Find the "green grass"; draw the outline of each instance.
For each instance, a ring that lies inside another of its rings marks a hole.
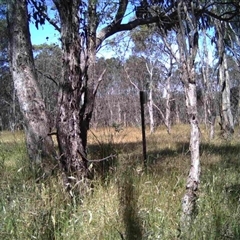
[[[56,175],[39,183],[35,183],[35,176],[30,170],[22,132],[16,133],[3,132],[0,136],[0,229],[0,239],[18,240],[33,239],[56,239],[87,240],[154,239],[178,239],[181,210],[181,201],[185,188],[185,183],[189,168],[190,154],[188,148],[189,126],[173,126],[171,135],[167,135],[165,128],[160,128],[152,135],[147,134],[148,162],[148,170],[143,170],[142,165],[142,158],[141,133],[140,129],[128,128],[118,133],[111,129],[99,129],[89,133],[89,157],[92,159],[104,157],[112,153],[116,154],[115,158],[107,163],[95,166],[101,171],[95,169],[95,179],[93,179],[94,191],[88,195],[80,202],[70,198],[62,189],[60,176]],[[198,213],[189,233],[184,239],[207,239],[240,239],[240,160],[240,143],[237,135],[230,141],[223,140],[218,132],[215,140],[210,142],[203,127],[202,130],[201,159],[202,168],[201,181],[197,205]]]

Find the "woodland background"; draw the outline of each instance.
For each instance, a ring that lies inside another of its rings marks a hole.
[[[239,34],[240,6],[238,1],[131,1],[121,0],[114,2],[103,1],[57,0],[50,1],[38,0],[1,1],[0,42],[0,85],[0,118],[1,136],[0,173],[2,178],[0,203],[2,213],[0,228],[3,239],[199,239],[238,239],[240,235],[239,224],[239,97],[240,93],[239,78],[239,51],[240,43]],[[28,24],[35,24],[37,29],[47,22],[55,27],[61,37],[54,43],[48,44],[48,36],[45,43],[32,46]],[[147,127],[148,158],[143,166],[141,150],[139,91],[147,91],[147,99],[145,116]]]

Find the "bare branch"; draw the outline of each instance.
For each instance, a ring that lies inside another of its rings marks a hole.
[[[153,104],[153,105],[159,112],[163,120],[164,124],[167,128],[168,129],[169,128],[165,120],[165,117],[161,109],[154,103]]]
[[[94,159],[92,160],[86,159],[87,161],[92,163],[96,162],[100,162],[108,160],[111,158],[112,160],[116,155],[115,153],[114,155],[112,154],[104,158],[100,159]]]
[[[104,158],[100,159],[94,159],[92,160],[87,158],[85,153],[84,153],[79,150],[78,151],[78,152],[85,161],[93,163],[95,162],[99,162],[103,161],[108,160],[111,158],[115,157],[116,155],[117,154],[112,154]]]
[[[147,71],[149,74],[152,80],[154,66],[152,65],[155,65],[150,63],[151,66],[148,65],[147,60],[146,62],[145,66],[146,64]]]
[[[104,75],[106,71],[106,69],[104,69],[100,76],[99,76],[96,87],[95,88],[93,93],[95,97],[96,94],[101,81],[102,81]]]
[[[137,85],[133,82],[132,81],[129,75],[125,66],[124,65],[124,69],[126,73],[127,77],[128,78],[130,82],[135,88],[135,90],[136,88],[139,92],[140,90]]]
[[[52,78],[50,74],[46,74],[41,71],[37,69],[36,70],[36,71],[45,77],[52,81],[57,85],[55,86],[59,86],[59,84],[53,79],[55,78]]]

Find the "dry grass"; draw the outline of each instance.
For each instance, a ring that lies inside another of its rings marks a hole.
[[[75,240],[135,239],[178,239],[179,233],[179,218],[181,211],[181,200],[185,187],[185,183],[189,168],[189,125],[173,126],[172,134],[168,135],[164,128],[157,129],[155,133],[151,135],[147,132],[148,165],[147,171],[142,168],[142,160],[141,129],[130,128],[117,132],[111,128],[91,130],[89,134],[89,156],[94,159],[115,153],[117,157],[113,161],[97,166],[102,171],[96,172],[96,176],[93,181],[94,191],[82,200],[70,199],[66,193],[62,191],[60,175],[55,176],[43,182],[36,184],[34,180],[34,175],[28,170],[24,143],[7,133],[1,134],[0,149],[0,175],[2,180],[0,184],[1,195],[0,200],[0,239],[71,239]],[[226,141],[221,138],[218,130],[215,141],[209,141],[205,129],[201,127],[202,136],[201,153],[202,173],[198,204],[198,215],[192,227],[191,234],[183,239],[240,239],[239,215],[240,183],[239,177],[240,167],[239,158],[240,146],[237,134],[233,139]]]

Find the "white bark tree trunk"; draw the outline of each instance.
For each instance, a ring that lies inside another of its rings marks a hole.
[[[148,105],[149,117],[150,133],[152,134],[154,131],[154,124],[153,107],[153,75],[154,65],[151,61],[150,64],[146,63],[146,67],[149,74],[149,80],[147,92],[148,92]]]
[[[191,165],[188,177],[187,179],[186,190],[185,194],[182,200],[182,207],[183,211],[182,220],[184,224],[189,224],[196,208],[195,203],[196,205],[196,194],[200,181],[200,156],[199,152],[200,140],[200,132],[198,124],[197,113],[197,106],[196,87],[196,83],[189,83],[185,84],[185,88],[186,102],[189,119],[190,124],[191,128],[190,143],[191,161]]]
[[[177,103],[175,105],[176,119],[176,124],[180,124],[181,123],[179,113],[179,107]]]
[[[29,156],[33,164],[40,163],[47,172],[48,168],[54,164],[56,155],[51,137],[48,135],[51,131],[50,121],[46,111],[45,105],[43,100],[37,83],[31,43],[28,22],[27,1],[22,0],[20,1],[13,0],[8,2],[8,19],[9,39],[9,43],[11,70],[17,97],[19,102],[20,108],[24,118],[26,139]]]
[[[152,94],[153,96],[152,92],[153,94],[152,86],[150,86],[149,94],[148,98],[149,96],[148,108],[149,112],[150,128],[150,133],[152,134],[154,131],[154,123],[153,108],[153,98]]]
[[[166,106],[165,117],[165,121],[167,126],[167,130],[170,135],[171,131],[171,111],[170,107],[171,93],[171,77],[170,75],[167,79],[167,83],[166,88],[167,92],[166,97]]]
[[[190,226],[195,216],[196,208],[197,192],[199,188],[200,178],[200,156],[199,152],[200,140],[200,132],[198,124],[197,101],[196,83],[195,74],[195,59],[197,54],[198,48],[198,41],[199,37],[198,33],[197,20],[195,15],[193,11],[185,6],[186,2],[182,0],[183,1],[179,1],[178,8],[178,15],[180,27],[177,38],[180,57],[179,61],[180,71],[181,69],[180,75],[181,79],[184,84],[187,110],[189,122],[191,127],[190,144],[191,160],[191,164],[187,180],[186,189],[185,193],[182,199],[182,206],[181,229],[184,233],[188,232]],[[186,16],[186,20],[182,18],[182,10],[184,10]],[[189,32],[186,35],[186,29]]]
[[[169,135],[171,131],[171,99],[171,83],[172,75],[173,63],[173,59],[171,55],[170,57],[170,66],[168,71],[168,75],[166,83],[166,97],[165,95],[166,100],[165,104],[166,108],[165,113],[165,121]]]

